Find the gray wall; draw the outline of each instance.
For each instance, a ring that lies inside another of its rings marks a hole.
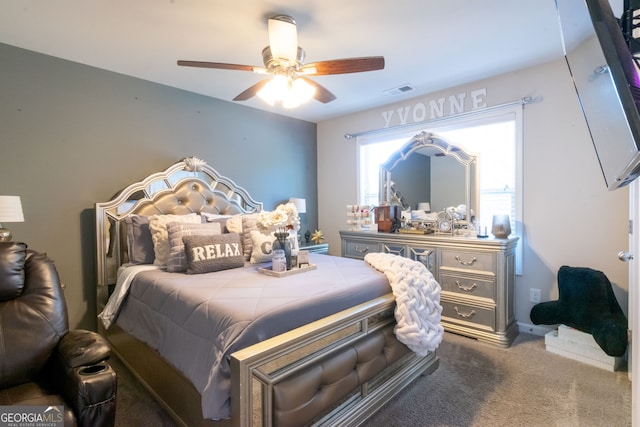
[[[21,195],[25,217],[25,223],[3,224],[13,231],[14,240],[26,242],[32,249],[48,253],[56,262],[61,279],[66,285],[66,295],[72,327],[95,328],[95,271],[94,204],[111,198],[119,189],[156,171],[164,169],[186,156],[199,156],[222,174],[231,178],[270,209],[292,197],[307,198],[306,223],[314,230],[317,223],[316,125],[218,100],[0,44],[0,195]]]

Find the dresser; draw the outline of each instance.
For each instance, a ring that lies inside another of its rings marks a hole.
[[[519,238],[499,239],[483,239],[434,234],[426,235],[353,231],[341,231],[341,253],[343,257],[363,259],[367,253],[378,252],[392,253],[421,262],[430,270],[441,286],[442,324],[447,331],[475,338],[502,347],[509,347],[518,333],[518,328],[515,318],[515,249]]]
[[[325,243],[321,243],[317,244],[304,244],[300,245],[299,249],[302,250],[307,250],[311,253],[313,253],[324,254],[324,255],[328,254],[329,248],[329,244]]]

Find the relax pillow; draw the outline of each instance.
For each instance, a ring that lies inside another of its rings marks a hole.
[[[192,214],[182,215],[175,215],[171,214],[163,215],[154,215],[149,218],[149,226],[154,247],[155,258],[153,264],[159,266],[166,266],[169,255],[169,250],[167,224],[171,222],[201,223],[201,217],[193,212]]]
[[[149,226],[149,217],[147,216],[133,214],[124,218],[126,226],[128,255],[130,264],[153,264],[155,257],[154,246]]]
[[[183,241],[183,236],[198,235],[206,236],[213,235],[217,235],[221,234],[221,227],[219,223],[209,223],[199,224],[176,222],[167,223],[168,240],[169,244],[169,257],[167,261],[167,272],[181,272],[186,270],[187,266],[185,248]]]
[[[22,292],[24,286],[25,276],[25,265],[27,245],[23,243],[13,242],[0,242],[0,301],[4,301],[13,299],[19,296]]]
[[[198,274],[218,271],[228,269],[243,267],[245,260],[240,235],[236,233],[228,233],[219,235],[205,236],[184,236],[183,239],[187,261],[187,274]]]

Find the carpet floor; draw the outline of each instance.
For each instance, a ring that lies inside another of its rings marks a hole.
[[[611,372],[554,354],[546,351],[543,337],[521,333],[510,348],[502,349],[465,337],[445,333],[444,339],[437,352],[440,359],[440,367],[430,375],[419,378],[397,397],[382,407],[367,421],[366,426],[402,427],[407,426],[495,426],[570,427],[631,426],[631,384],[625,371]],[[172,427],[176,425],[164,411],[116,358],[112,363],[119,376],[116,426],[147,426]]]

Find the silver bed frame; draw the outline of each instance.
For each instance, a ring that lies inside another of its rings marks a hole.
[[[397,341],[391,332],[394,324],[393,312],[395,302],[391,293],[303,326],[234,353],[231,359],[232,375],[231,420],[203,420],[200,395],[190,381],[152,349],[115,325],[106,330],[99,323],[99,330],[110,342],[116,355],[179,424],[189,426],[259,426],[286,425],[291,419],[277,417],[274,395],[298,376],[307,374],[314,366],[341,363],[345,353],[375,340],[385,339],[383,368],[374,375],[365,376],[360,371],[357,387],[321,408],[310,408],[304,415],[313,418],[304,424],[319,425],[360,425],[378,409],[392,398],[417,377],[435,371],[439,362],[435,352],[423,357],[417,356]],[[201,212],[227,214],[261,211],[262,204],[254,200],[247,191],[219,173],[198,158],[186,158],[166,169],[128,186],[109,201],[96,204],[97,273],[97,310],[101,311],[115,282],[117,268],[127,260],[124,218],[134,213],[150,215],[155,214]],[[375,355],[379,361],[383,355]]]

